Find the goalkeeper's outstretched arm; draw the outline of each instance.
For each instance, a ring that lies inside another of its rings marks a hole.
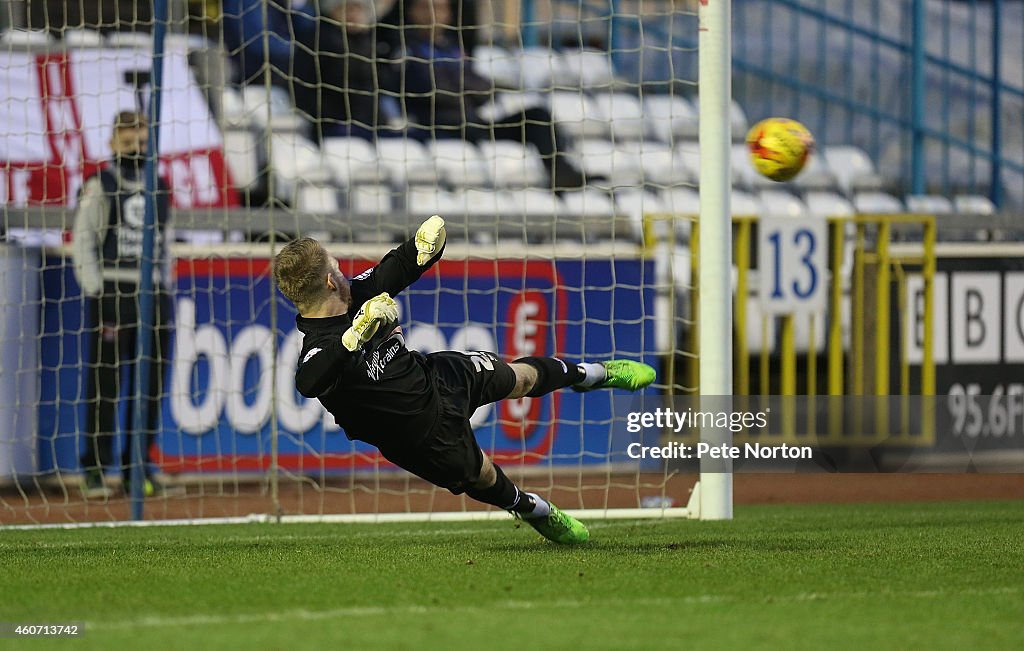
[[[353,278],[351,282],[352,308],[357,309],[365,302],[381,293],[386,293],[393,297],[415,282],[442,257],[446,239],[445,222],[440,216],[435,215],[426,220],[418,229],[415,236],[389,252],[376,266]]]

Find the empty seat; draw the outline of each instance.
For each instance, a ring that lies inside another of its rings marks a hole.
[[[745,141],[747,132],[750,126],[746,113],[740,104],[734,99],[731,104],[730,109],[730,115],[731,135],[733,142]]]
[[[665,186],[684,183],[696,183],[696,178],[692,176],[683,161],[677,156],[669,145],[660,142],[642,141],[616,143],[617,148],[634,156],[638,161],[642,174],[642,183],[647,184]]]
[[[553,218],[561,212],[563,208],[557,196],[550,191],[537,188],[527,188],[514,192],[507,193],[510,199],[510,206],[508,212],[515,215],[534,216],[549,216]]]
[[[106,39],[109,46],[120,48],[131,48],[149,50],[153,49],[153,42],[152,35],[147,32],[121,31],[108,33]]]
[[[437,169],[432,158],[424,145],[417,141],[404,138],[386,138],[378,140],[377,151],[380,165],[386,169],[394,183],[401,185],[434,184],[438,182]]]
[[[901,213],[905,210],[902,202],[894,196],[887,193],[876,191],[864,191],[855,193],[852,202],[857,213],[864,214],[892,214]]]
[[[610,54],[604,51],[590,48],[586,48],[578,50],[567,50],[562,53],[562,64],[559,71],[560,75],[555,78],[556,84],[561,87],[584,89],[601,89],[610,90],[617,82]]]
[[[834,191],[838,189],[838,182],[836,176],[829,167],[827,162],[820,152],[813,152],[808,158],[803,169],[792,181],[793,185],[802,192],[811,191]]]
[[[820,191],[812,191],[804,194],[804,201],[810,213],[821,218],[840,217],[847,217],[856,214],[853,205],[844,197],[834,192]]]
[[[667,210],[677,215],[684,216],[688,218],[695,218],[699,215],[700,207],[700,198],[697,189],[688,187],[674,187],[663,191],[660,195]]]
[[[669,212],[663,199],[657,194],[637,188],[620,188],[614,192],[614,199],[618,212],[629,217],[634,239],[642,242],[644,237],[644,224],[645,216],[651,216],[651,235],[662,240],[667,232],[667,226],[670,221],[667,216]]]
[[[310,183],[300,182],[297,189],[294,208],[299,212],[319,214],[337,214],[340,210],[337,187],[329,183]]]
[[[761,206],[760,202],[756,196],[750,193],[733,188],[731,196],[731,212],[733,216],[741,217],[758,216],[760,212]]]
[[[568,133],[577,137],[607,137],[609,130],[609,124],[605,117],[591,99],[580,92],[562,91],[556,91],[551,94],[551,112],[556,123]]]
[[[272,86],[269,92],[262,86],[254,85],[248,85],[241,88],[244,117],[245,122],[263,128],[267,128],[276,133],[287,131],[297,132],[302,129],[303,123],[301,117],[294,111],[291,99],[286,90]]]
[[[442,188],[426,186],[411,187],[406,195],[407,213],[418,215],[428,215],[439,214],[444,216],[457,214],[463,212],[463,204],[454,194]]]
[[[389,214],[392,210],[392,199],[390,187],[382,184],[361,184],[350,188],[349,193],[349,208],[351,212],[360,214],[373,215]]]
[[[637,185],[642,179],[642,171],[639,156],[632,152],[618,147],[612,141],[587,139],[579,141],[576,147],[578,154],[578,162],[587,176],[600,176],[606,178],[609,185],[616,186]]]
[[[377,150],[371,142],[359,138],[342,137],[338,138],[326,138],[323,142],[323,156],[325,164],[329,167],[336,181],[345,186],[362,182],[388,182],[390,178],[387,171],[378,164]]]
[[[433,158],[434,163],[438,171],[447,181],[456,186],[482,186],[487,184],[490,180],[487,166],[477,147],[470,143],[460,140],[439,140],[429,143],[428,149]]]
[[[459,203],[460,211],[467,215],[487,217],[492,217],[493,221],[497,221],[500,215],[515,215],[514,207],[510,203],[508,192],[482,188],[465,188],[455,193],[456,199]]]
[[[260,174],[260,161],[258,140],[255,134],[247,130],[230,129],[223,132],[223,143],[225,159],[235,187],[240,188],[249,188],[258,181]]]
[[[663,142],[672,143],[677,139],[689,139],[696,140],[698,136],[698,117],[697,110],[685,98],[675,95],[648,95],[643,98],[643,112],[653,135]]]
[[[755,191],[763,189],[772,189],[778,186],[776,182],[760,174],[754,167],[748,146],[744,143],[734,143],[731,148],[731,165],[734,185],[747,189]]]
[[[472,63],[474,71],[478,74],[493,81],[496,86],[510,88],[521,88],[521,80],[519,62],[519,57],[503,47],[492,45],[479,45],[474,48],[472,55]]]
[[[564,69],[564,62],[559,53],[546,47],[531,47],[523,47],[518,53],[519,59],[520,82],[519,87],[524,90],[549,90],[553,88],[555,80],[566,76]]]
[[[12,28],[3,31],[0,35],[0,44],[14,46],[48,45],[52,43],[53,39],[47,31],[43,30],[28,30]]]
[[[104,39],[102,33],[95,29],[83,28],[68,28],[63,31],[62,38],[66,46],[71,47],[101,47],[104,43]]]
[[[953,204],[956,212],[963,214],[992,215],[996,213],[996,208],[994,204],[988,197],[981,195],[956,195],[953,200]]]
[[[489,176],[497,187],[516,187],[537,186],[545,184],[546,172],[542,161],[536,149],[531,145],[526,145],[513,141],[485,141],[478,147]]]
[[[276,196],[286,201],[294,201],[296,189],[299,183],[325,183],[330,180],[330,171],[323,166],[319,148],[313,142],[298,134],[286,132],[273,134],[269,142],[270,150],[270,168],[276,181],[274,191]]]
[[[627,93],[606,92],[593,95],[593,100],[602,118],[608,121],[608,126],[614,140],[639,140],[645,137],[647,130],[647,124],[640,101],[637,97]]]
[[[940,215],[941,214],[948,214],[954,211],[953,203],[946,197],[939,195],[908,195],[905,199],[906,209],[912,213]]]
[[[585,217],[612,217],[615,213],[615,206],[605,193],[594,189],[584,189],[584,190],[564,192],[561,197],[562,201],[565,205],[566,212],[573,215]]]
[[[686,142],[676,146],[674,149],[674,155],[681,164],[690,179],[695,183],[699,182],[700,174],[700,155],[697,142]]]
[[[861,148],[851,145],[836,145],[824,147],[821,151],[829,168],[836,177],[839,188],[843,193],[848,195],[859,190],[878,190],[883,186],[883,182],[868,154]]]
[[[757,197],[760,204],[760,216],[765,217],[784,217],[801,218],[808,214],[807,207],[800,199],[789,192],[779,189],[761,190]]]

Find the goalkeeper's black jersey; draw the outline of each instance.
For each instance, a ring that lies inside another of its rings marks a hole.
[[[322,318],[296,317],[297,327],[304,335],[296,376],[296,386],[302,395],[320,400],[349,438],[376,444],[400,432],[405,436],[426,435],[437,418],[438,404],[437,391],[423,355],[407,349],[398,323],[382,325],[374,337],[360,350],[351,353],[342,344],[342,335],[351,325],[353,316],[367,300],[385,291],[394,296],[414,282],[442,256],[439,251],[426,267],[416,265],[416,250],[414,240],[410,240],[390,252],[375,267],[350,280],[352,300],[348,314]]]

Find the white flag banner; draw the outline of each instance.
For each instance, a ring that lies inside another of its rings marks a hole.
[[[74,205],[82,180],[95,172],[111,156],[109,145],[114,117],[123,110],[142,110],[148,105],[150,94],[151,55],[147,52],[133,49],[86,49],[39,54],[0,51],[0,205]],[[160,172],[172,187],[172,205],[181,208],[237,205],[224,157],[223,139],[188,66],[185,50],[170,50],[166,52],[161,90]]]

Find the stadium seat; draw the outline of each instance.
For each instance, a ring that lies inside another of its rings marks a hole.
[[[551,112],[556,123],[569,134],[576,137],[607,137],[609,132],[609,123],[605,117],[591,99],[582,93],[567,91],[556,91],[551,94]]]
[[[544,185],[546,172],[542,160],[534,147],[516,142],[515,141],[486,141],[480,144],[479,149],[489,176],[497,187],[514,188]]]
[[[942,215],[952,213],[954,210],[953,202],[948,198],[940,195],[907,195],[905,199],[906,208],[908,212],[923,214]]]
[[[338,188],[331,183],[312,183],[300,182],[297,188],[294,207],[297,212],[331,215],[336,215],[340,210],[338,194]]]
[[[577,142],[576,147],[579,165],[587,176],[600,176],[606,179],[609,186],[622,186],[637,185],[642,181],[643,173],[639,156],[631,151],[618,147],[612,141],[604,140],[585,139]]]
[[[327,183],[330,179],[330,171],[323,166],[320,151],[315,143],[295,133],[274,133],[269,141],[270,153],[269,157],[271,171],[276,181],[274,191],[276,196],[288,202],[295,202],[297,188],[300,183]]]
[[[884,184],[868,154],[861,148],[851,145],[835,145],[822,148],[821,153],[830,169],[836,176],[839,189],[848,196],[855,192],[865,190],[880,190]]]
[[[694,184],[698,183],[700,176],[700,156],[697,141],[687,142],[679,144],[674,148],[674,155],[681,164],[688,177]]]
[[[508,212],[517,215],[528,215],[550,217],[554,217],[563,211],[563,207],[557,196],[550,191],[537,188],[524,188],[524,189],[509,193],[510,203]]]
[[[668,210],[664,200],[657,194],[637,188],[619,188],[614,193],[614,201],[619,212],[628,216],[632,226],[634,239],[638,242],[643,242],[644,232],[644,215],[667,215]],[[666,219],[652,220],[653,235],[663,238],[667,232],[666,228],[668,223]]]
[[[387,170],[393,182],[401,186],[407,186],[423,184],[432,185],[438,183],[438,171],[432,158],[424,145],[417,141],[404,138],[381,138],[377,144],[377,154],[379,158],[380,165]]]
[[[586,48],[577,50],[567,50],[562,53],[562,65],[559,71],[560,75],[555,78],[556,86],[574,89],[594,90],[599,89],[608,91],[613,90],[618,83],[609,53],[598,49]]]
[[[807,206],[809,212],[813,215],[824,218],[837,217],[847,217],[855,214],[855,210],[852,204],[844,197],[834,192],[818,191],[811,191],[804,194],[804,201]]]
[[[506,116],[524,112],[532,108],[548,108],[549,102],[543,94],[535,91],[524,91],[512,90],[510,91],[501,91],[494,94],[492,101],[480,107],[478,111],[481,117],[487,120],[496,121]]]
[[[675,214],[689,218],[694,219],[699,215],[700,207],[700,199],[698,189],[689,187],[673,187],[662,191],[660,195],[666,209]]]
[[[732,215],[741,217],[752,216],[756,216],[760,214],[761,205],[759,199],[753,194],[733,188],[730,202]]]
[[[506,88],[522,88],[519,64],[519,57],[503,47],[492,45],[477,45],[474,49],[472,55],[473,68],[476,73],[494,82],[495,86]]]
[[[257,136],[252,131],[241,129],[228,129],[223,132],[223,143],[226,162],[236,188],[248,188],[256,184],[260,176],[260,164],[259,145]]]
[[[779,189],[761,190],[757,196],[760,206],[759,214],[763,217],[782,217],[799,218],[807,216],[808,212],[807,206],[797,197],[787,191]]]
[[[510,204],[508,192],[482,188],[465,188],[454,193],[461,212],[467,215],[482,216],[492,216],[496,219],[503,215],[515,215],[514,207]]]
[[[568,213],[585,217],[611,217],[616,213],[615,206],[605,193],[589,188],[584,190],[563,192],[561,199]]]
[[[663,191],[660,195],[667,211],[673,214],[676,227],[677,236],[684,242],[689,241],[690,234],[693,224],[700,214],[700,199],[698,189],[690,187],[674,187]]]
[[[750,158],[750,151],[745,143],[734,143],[731,147],[730,156],[733,179],[733,185],[740,188],[755,191],[776,188],[778,184],[757,172]]]
[[[62,40],[67,47],[101,47],[104,43],[104,37],[98,30],[86,28],[66,28],[62,34]]]
[[[390,187],[382,184],[359,184],[349,189],[349,210],[354,213],[377,216],[391,213],[393,202]]]
[[[260,128],[268,128],[275,133],[279,133],[287,131],[296,132],[300,131],[303,126],[302,118],[294,112],[290,98],[285,90],[277,87],[271,87],[269,94],[263,86],[254,85],[242,86],[241,93],[245,123],[254,125]]]
[[[390,179],[388,170],[379,165],[377,151],[373,144],[360,138],[339,137],[341,138],[325,138],[322,146],[324,162],[329,166],[336,181],[344,186],[365,182],[376,183],[374,182],[387,183]]]
[[[830,169],[827,162],[820,152],[814,152],[808,159],[803,170],[792,180],[793,185],[802,192],[813,191],[836,191],[839,187],[835,173]]]
[[[446,181],[456,186],[486,186],[490,181],[489,169],[476,146],[463,140],[435,140],[428,144],[428,148],[438,172]]]
[[[955,211],[961,214],[988,215],[992,215],[996,213],[996,208],[994,204],[988,197],[981,195],[956,195],[953,200]]]
[[[238,90],[229,86],[222,88],[220,101],[221,111],[222,128],[239,128],[244,129],[253,126],[252,116],[247,113],[242,95]]]
[[[627,152],[636,157],[638,161],[643,174],[642,183],[648,185],[668,186],[676,184],[686,183],[695,184],[696,179],[692,177],[681,159],[675,155],[671,147],[664,143],[648,141],[629,141],[616,144],[617,149]]]
[[[151,51],[153,47],[153,42],[152,35],[147,32],[125,31],[115,31],[107,34],[106,41],[108,46],[118,48],[132,48]]]
[[[535,46],[528,46],[518,51],[520,78],[519,88],[523,90],[537,90],[546,91],[553,89],[555,80],[566,77],[565,64],[558,52],[547,47]]]
[[[12,46],[52,45],[53,39],[47,31],[43,30],[28,30],[12,28],[3,31],[0,35],[0,44]]]
[[[427,186],[417,186],[409,189],[406,195],[407,212],[419,216],[428,216],[436,214],[447,216],[463,213],[464,205],[456,195],[442,188]]]
[[[609,124],[611,135],[614,140],[642,140],[647,134],[647,122],[639,99],[631,94],[614,92],[601,92],[592,96],[598,111]]]
[[[894,214],[904,212],[904,207],[901,201],[896,197],[887,193],[878,191],[864,191],[855,193],[852,201],[856,212],[862,214]]]
[[[740,104],[735,99],[731,102],[730,113],[731,135],[733,142],[745,142],[747,132],[750,126],[746,113]]]
[[[685,98],[675,95],[648,95],[643,98],[643,113],[650,126],[651,131],[655,137],[664,142],[672,144],[678,139],[696,140],[698,136],[698,117],[696,109]]]

